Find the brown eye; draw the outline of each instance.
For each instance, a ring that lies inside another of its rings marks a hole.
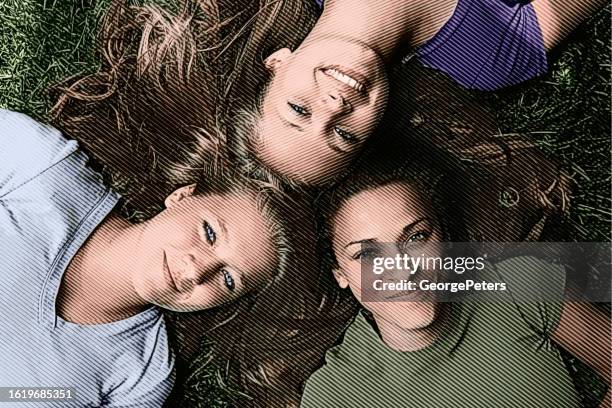
[[[407,242],[416,242],[425,241],[430,235],[431,234],[425,231],[420,231],[416,233],[411,235],[410,235],[406,241]]]

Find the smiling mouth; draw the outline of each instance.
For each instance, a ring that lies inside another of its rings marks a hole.
[[[398,301],[396,300],[407,301],[415,301],[419,299],[424,295],[423,291],[419,290],[415,290],[411,291],[404,291],[394,295],[387,297],[386,300],[391,300]]]
[[[366,88],[366,84],[364,80],[356,78],[357,74],[351,73],[347,73],[346,70],[342,70],[338,68],[326,68],[322,70],[323,74],[336,80],[360,93],[365,92]]]
[[[164,273],[166,280],[170,287],[171,287],[177,291],[179,291],[178,287],[176,283],[168,266],[167,261],[166,253],[164,252],[163,262],[164,272]]]

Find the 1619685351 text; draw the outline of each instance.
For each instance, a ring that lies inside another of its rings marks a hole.
[[[71,400],[75,398],[75,391],[73,387],[0,387],[0,402],[21,401],[27,401],[31,402],[36,401],[67,400]]]

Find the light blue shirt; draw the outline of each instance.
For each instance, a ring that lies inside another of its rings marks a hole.
[[[127,319],[107,324],[95,325],[79,325],[65,321],[56,315],[55,302],[62,276],[70,261],[89,236],[116,204],[119,197],[102,184],[101,176],[86,166],[87,156],[79,150],[76,142],[67,140],[56,130],[38,123],[21,114],[0,109],[0,387],[71,387],[75,390],[71,402],[62,401],[41,403],[0,403],[0,407],[158,407],[163,404],[173,385],[173,357],[168,343],[167,332],[161,311],[154,307]]]

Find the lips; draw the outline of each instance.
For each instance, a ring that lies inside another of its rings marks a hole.
[[[171,288],[177,291],[179,291],[178,287],[170,270],[167,261],[166,253],[164,251],[163,262],[164,274],[166,281]]]
[[[387,298],[386,300],[399,301],[416,301],[420,299],[424,295],[423,291],[419,290],[413,290],[415,291],[411,291],[399,293],[388,297]]]
[[[365,93],[367,88],[368,84],[367,78],[361,74],[348,68],[336,66],[332,66],[321,69],[322,73],[327,76],[359,93]]]

